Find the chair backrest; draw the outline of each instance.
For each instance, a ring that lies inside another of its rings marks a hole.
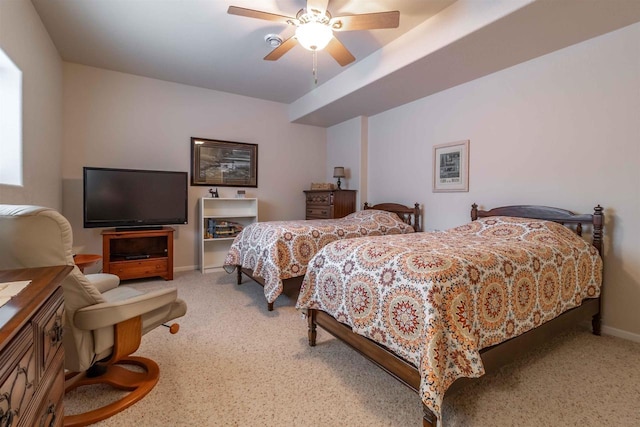
[[[41,267],[59,265],[74,265],[72,250],[72,229],[66,218],[53,209],[37,206],[15,205],[0,205],[0,270]],[[66,315],[64,340],[65,350],[65,367],[73,371],[84,370],[93,363],[93,336],[91,331],[85,331],[70,327],[74,315],[77,309],[106,301],[76,266],[62,283]]]

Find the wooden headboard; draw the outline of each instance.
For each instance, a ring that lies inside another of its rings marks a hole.
[[[382,203],[371,206],[366,202],[364,204],[364,209],[374,209],[387,211],[395,213],[404,222],[412,226],[416,232],[421,232],[421,220],[420,207],[418,203],[415,203],[414,207],[412,208],[396,203]]]
[[[486,211],[482,210],[478,210],[478,206],[474,203],[471,210],[471,218],[474,222],[478,217],[501,216],[507,216],[547,220],[564,224],[576,224],[576,233],[582,236],[582,224],[589,224],[593,226],[592,237],[592,243],[602,257],[603,229],[604,219],[603,208],[599,205],[595,206],[593,214],[575,214],[570,211],[558,208],[532,205],[522,205],[499,207]]]

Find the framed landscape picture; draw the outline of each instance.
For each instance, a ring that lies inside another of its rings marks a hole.
[[[437,145],[433,146],[433,192],[465,192],[469,191],[469,140],[464,140],[445,144]]]
[[[258,144],[254,144],[206,139],[191,137],[191,185],[231,187],[257,187]]]

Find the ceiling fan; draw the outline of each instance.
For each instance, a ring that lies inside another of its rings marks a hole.
[[[343,44],[334,36],[333,32],[376,29],[397,28],[399,24],[399,11],[392,11],[376,13],[358,14],[333,17],[327,9],[329,0],[307,0],[306,8],[302,9],[293,17],[234,6],[229,6],[228,13],[230,14],[284,23],[296,27],[295,35],[284,41],[263,59],[268,60],[277,60],[298,43],[308,50],[315,52],[326,48],[330,55],[342,66],[350,64],[356,59]]]

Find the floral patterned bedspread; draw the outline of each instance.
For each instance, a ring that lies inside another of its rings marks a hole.
[[[583,299],[599,296],[602,279],[602,261],[596,249],[569,229],[553,222],[509,217],[489,217],[445,231],[379,238],[375,237],[334,242],[326,246],[310,261],[296,308],[320,309],[352,327],[353,331],[380,343],[418,368],[421,376],[420,396],[424,402],[439,418],[444,391],[459,377],[478,377],[485,374],[479,350],[523,333],[580,304]]]
[[[373,209],[356,212],[339,219],[259,222],[246,226],[235,239],[228,253],[224,263],[226,271],[231,272],[236,265],[253,270],[253,275],[261,278],[265,281],[264,292],[268,302],[273,302],[281,294],[283,286],[282,280],[305,275],[309,260],[322,248],[331,241],[367,236],[380,236],[394,234],[414,233],[413,227],[405,223],[394,213]]]

